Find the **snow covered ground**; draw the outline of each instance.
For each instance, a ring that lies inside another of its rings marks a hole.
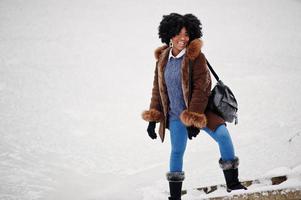
[[[214,192],[209,194],[201,193],[193,189],[184,199],[207,199],[213,197],[230,197],[234,195],[238,195],[243,194],[245,195],[258,192],[262,192],[262,195],[267,195],[267,191],[271,191],[282,190],[281,194],[282,193],[288,192],[296,190],[301,191],[301,164],[292,169],[285,167],[280,167],[269,171],[269,172],[265,173],[260,177],[258,177],[257,181],[254,181],[252,185],[249,186],[247,191],[243,190],[232,191],[231,193],[227,193],[225,187],[220,187]],[[272,185],[272,182],[270,178],[279,176],[286,176],[287,180],[278,185]]]
[[[148,108],[154,68],[153,50],[161,44],[157,36],[157,27],[163,15],[172,12],[193,13],[202,20],[204,35],[204,45],[203,51],[223,81],[231,87],[239,102],[239,122],[238,126],[228,125],[236,148],[236,154],[241,158],[240,175],[242,180],[253,179],[279,168],[294,169],[300,167],[301,161],[301,53],[301,2],[297,0],[256,0],[252,1],[240,0],[219,1],[215,0],[167,1],[145,1],[133,0],[125,1],[43,0],[0,0],[0,196],[1,200],[71,199],[76,200],[132,200],[167,199],[168,186],[164,176],[167,170],[170,146],[168,135],[165,143],[150,140],[146,133],[146,123],[140,119],[141,112]],[[225,182],[217,163],[219,156],[217,146],[211,138],[204,132],[188,144],[185,160],[186,179],[184,183],[184,189],[191,190],[197,187]],[[191,191],[184,199],[198,199],[200,194]],[[298,173],[291,176],[299,179],[297,187],[301,185]]]

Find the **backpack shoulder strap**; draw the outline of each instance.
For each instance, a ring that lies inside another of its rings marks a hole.
[[[218,82],[220,80],[218,76],[215,71],[214,71],[212,67],[208,61],[206,58],[206,62],[208,67],[213,75]]]

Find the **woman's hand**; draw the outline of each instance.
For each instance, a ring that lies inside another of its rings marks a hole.
[[[199,128],[192,126],[188,127],[185,128],[187,128],[188,136],[188,137],[191,141],[192,137],[195,137],[199,134],[200,130]]]
[[[148,134],[151,139],[156,139],[157,138],[157,134],[155,132],[156,122],[149,122],[149,124],[147,130]]]

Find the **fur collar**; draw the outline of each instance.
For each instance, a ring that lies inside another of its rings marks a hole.
[[[186,51],[186,55],[189,59],[194,60],[199,55],[201,48],[203,45],[203,41],[200,39],[195,39],[191,41],[187,47]],[[170,48],[169,46],[165,45],[163,45],[155,50],[155,56],[156,60],[159,60],[160,57],[164,51],[168,51]]]

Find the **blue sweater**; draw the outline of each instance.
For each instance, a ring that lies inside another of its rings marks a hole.
[[[164,75],[165,81],[166,83],[169,100],[169,120],[179,120],[179,117],[181,113],[186,107],[183,95],[182,87],[181,74],[181,64],[183,60],[184,55],[179,58],[177,58],[171,57],[168,61],[165,68]]]

